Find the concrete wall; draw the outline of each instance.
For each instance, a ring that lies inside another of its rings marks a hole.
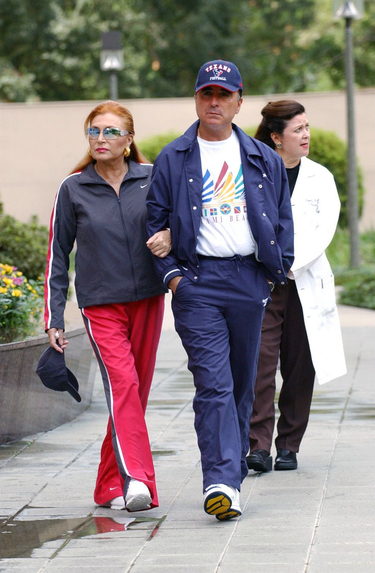
[[[59,102],[24,104],[0,104],[0,199],[3,203],[5,212],[26,222],[32,214],[37,214],[42,224],[48,224],[54,197],[60,183],[84,154],[87,145],[83,130],[83,124],[86,117],[97,102],[86,101],[82,102]],[[267,101],[281,99],[295,99],[305,105],[311,126],[335,132],[342,139],[346,140],[346,107],[345,92],[327,92],[323,93],[275,94],[271,96],[246,96],[240,114],[234,119],[239,126],[245,128],[258,125],[261,118],[260,111]],[[137,141],[152,135],[170,131],[183,132],[196,118],[193,98],[122,100],[123,104],[130,109],[134,117]],[[366,193],[365,207],[361,221],[361,229],[375,229],[375,88],[356,90],[355,99],[357,155],[364,172]]]

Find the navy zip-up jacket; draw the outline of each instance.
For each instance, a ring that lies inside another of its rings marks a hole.
[[[154,270],[151,253],[146,245],[147,238],[146,225],[146,197],[149,186],[152,166],[129,161],[129,169],[121,185],[119,197],[111,186],[96,173],[93,163],[89,165],[80,172],[71,175],[63,181],[57,193],[51,218],[49,247],[48,251],[45,286],[45,328],[64,328],[64,312],[69,284],[69,255],[76,240],[77,248],[75,262],[75,284],[78,306],[82,308],[95,305],[129,302],[158,295],[167,291]]]
[[[169,255],[162,259],[154,256],[153,260],[160,277],[166,285],[176,276],[184,275],[194,281],[199,279],[199,263],[196,251],[198,233],[202,214],[202,171],[199,146],[197,139],[198,120],[180,137],[166,146],[157,157],[154,165],[150,188],[147,198],[148,219],[147,228],[149,236],[164,228],[170,228],[172,237],[172,249]],[[265,276],[273,282],[280,284],[286,284],[286,275],[293,262],[293,240],[294,236],[290,196],[286,172],[281,157],[268,146],[250,137],[234,124],[231,124],[239,139],[248,219],[256,245],[256,258],[262,265]]]

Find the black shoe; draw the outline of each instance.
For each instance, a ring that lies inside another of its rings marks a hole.
[[[277,470],[295,470],[298,466],[296,453],[285,449],[277,450],[277,456],[275,460],[274,469]]]
[[[261,450],[255,450],[249,454],[246,458],[247,465],[249,469],[252,469],[258,472],[267,472],[272,470],[272,457],[267,451],[259,449]]]

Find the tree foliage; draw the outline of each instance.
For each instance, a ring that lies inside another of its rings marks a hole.
[[[118,73],[120,98],[188,96],[192,94],[197,71],[206,60],[219,58],[234,61],[242,72],[246,95],[334,89],[341,89],[345,86],[344,65],[344,21],[332,21],[332,0],[239,0],[234,3],[229,0],[110,0],[0,0],[0,100],[6,101],[103,99],[108,96],[108,77],[100,68],[101,33],[113,30],[122,31],[125,68]],[[365,17],[353,23],[356,82],[358,86],[374,85],[375,69],[375,2],[365,0]]]

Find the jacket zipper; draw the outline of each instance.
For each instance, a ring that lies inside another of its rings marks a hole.
[[[128,235],[126,231],[126,225],[121,206],[121,200],[119,196],[118,195],[117,199],[119,207],[121,220],[123,226],[126,243],[129,257],[131,263],[130,268],[131,266],[131,273],[133,281],[134,287],[135,297],[137,301],[138,299],[138,293],[137,286],[135,278],[134,268],[132,262],[131,252],[130,248],[129,239]]]

